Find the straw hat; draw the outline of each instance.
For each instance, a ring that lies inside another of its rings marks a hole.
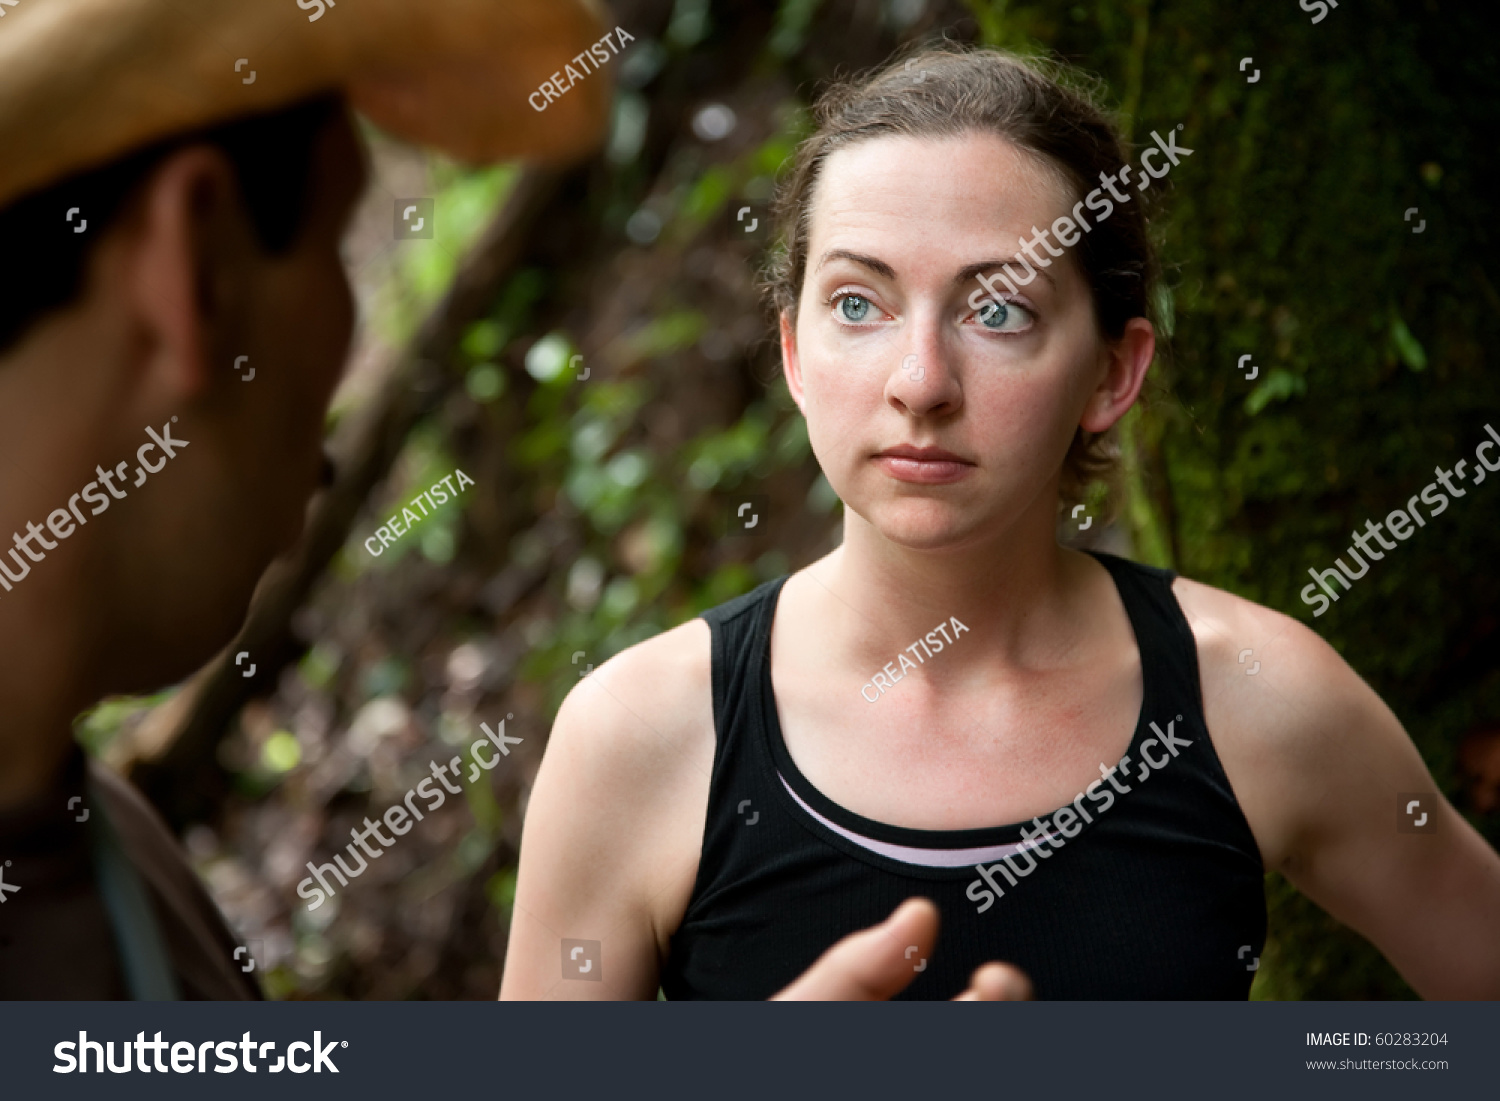
[[[0,0],[0,207],[35,189],[168,135],[271,109],[329,90],[343,88],[354,108],[390,134],[474,165],[520,155],[557,161],[582,153],[601,137],[608,111],[611,69],[589,74],[539,114],[527,100],[538,87],[606,34],[599,0]]]

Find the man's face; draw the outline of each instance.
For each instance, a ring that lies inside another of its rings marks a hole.
[[[214,367],[220,391],[228,400],[224,427],[236,461],[226,469],[230,492],[254,507],[257,531],[246,534],[247,543],[267,558],[292,546],[301,532],[306,505],[322,481],[324,424],[327,408],[345,365],[354,324],[354,306],[340,248],[347,221],[366,179],[362,148],[348,115],[341,111],[321,135],[313,164],[311,208],[302,234],[288,254],[253,261],[242,323],[222,335]],[[240,381],[251,367],[255,373],[249,382]],[[248,355],[235,375],[233,364]]]
[[[340,250],[346,224],[366,180],[363,148],[348,113],[341,109],[318,137],[306,220],[291,250],[276,256],[261,251],[242,201],[225,203],[225,214],[203,216],[193,229],[203,300],[183,308],[196,317],[203,382],[184,400],[172,389],[160,402],[138,400],[135,416],[160,429],[168,414],[181,413],[172,431],[190,445],[133,495],[141,497],[127,531],[120,516],[104,568],[111,575],[106,598],[141,645],[139,659],[126,659],[120,687],[180,676],[199,665],[241,625],[249,598],[269,562],[297,542],[310,498],[322,482],[324,421],[328,404],[342,373],[353,329],[354,305]],[[191,343],[168,336],[145,360],[193,359]],[[170,258],[148,270],[166,287],[180,275]],[[144,434],[145,423],[119,426]]]

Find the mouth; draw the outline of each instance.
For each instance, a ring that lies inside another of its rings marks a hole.
[[[965,478],[976,465],[947,450],[933,446],[921,447],[898,445],[877,453],[873,459],[888,475],[900,481],[917,484],[950,484]]]

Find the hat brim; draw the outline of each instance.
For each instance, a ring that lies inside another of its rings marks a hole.
[[[604,64],[555,98],[534,99],[537,88],[602,39],[606,29],[595,0],[215,0],[211,6],[173,0],[50,0],[0,9],[0,171],[0,207],[31,190],[170,135],[286,105],[327,91],[344,90],[352,106],[382,130],[474,165],[521,156],[552,162],[578,156],[600,141],[608,117],[612,74]]]

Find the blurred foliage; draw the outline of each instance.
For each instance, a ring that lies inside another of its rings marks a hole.
[[[807,125],[807,98],[822,78],[880,63],[901,42],[942,35],[1065,59],[1100,77],[1133,140],[1179,125],[1192,155],[1152,192],[1167,281],[1158,300],[1172,348],[1157,361],[1146,402],[1125,420],[1123,524],[1137,555],[1310,621],[1392,705],[1445,789],[1495,841],[1500,822],[1471,815],[1456,768],[1459,740],[1499,715],[1494,506],[1481,492],[1437,519],[1315,622],[1298,596],[1310,567],[1326,567],[1365,518],[1383,516],[1472,449],[1500,408],[1485,362],[1500,312],[1488,242],[1495,222],[1495,51],[1476,14],[1450,3],[1379,0],[1312,25],[1292,2],[1229,11],[1201,0],[1110,0],[1089,6],[1007,0],[783,0],[777,5],[681,0],[617,5],[636,40],[620,59],[613,129],[564,223],[550,224],[464,341],[446,404],[416,431],[298,626],[310,649],[273,698],[247,707],[219,754],[238,782],[235,802],[188,837],[217,897],[245,936],[266,939],[275,997],[494,997],[513,897],[521,812],[552,715],[577,678],[624,648],[819,556],[836,542],[841,506],[812,460],[805,427],[780,379],[778,346],[756,295],[773,179]],[[292,893],[308,859],[325,860],[364,814],[378,814],[487,722],[511,715],[526,744],[318,911],[306,911]],[[1270,875],[1271,935],[1253,993],[1276,998],[1410,997],[1378,952]],[[381,292],[377,331],[393,345],[405,340],[451,279],[455,262],[516,179],[511,166],[472,173],[436,163],[438,235],[408,245]],[[376,559],[361,541],[404,500],[458,466],[479,482]],[[754,534],[727,538],[729,514],[750,495],[767,504]],[[118,701],[88,720],[96,748],[139,701]],[[1260,370],[1251,383],[1236,365],[1248,353]],[[1415,205],[1426,225],[1419,236],[1402,213]],[[1247,56],[1262,72],[1252,85],[1238,65]]]

